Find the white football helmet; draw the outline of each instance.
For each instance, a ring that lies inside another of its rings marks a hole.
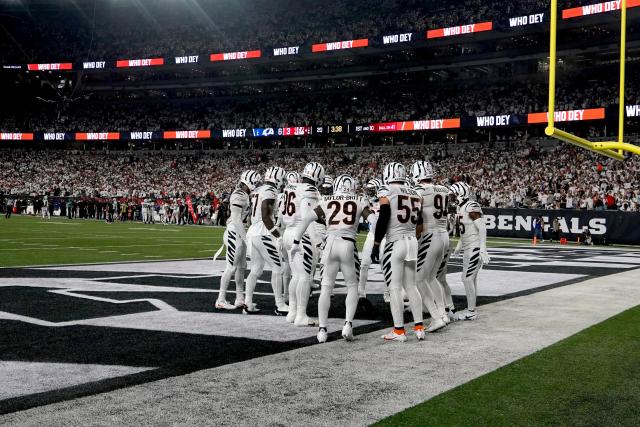
[[[250,191],[253,191],[259,184],[261,180],[261,175],[253,170],[247,170],[242,173],[240,178],[240,182],[244,184],[248,187]]]
[[[356,181],[349,175],[344,174],[337,177],[335,181],[333,186],[334,194],[351,194],[355,193],[357,185]]]
[[[286,181],[288,184],[299,183],[301,182],[301,178],[299,173],[294,171],[292,171],[287,173],[285,177]]]
[[[276,166],[272,166],[267,169],[265,173],[264,181],[269,182],[273,184],[278,188],[282,188],[284,184],[285,173],[286,173],[284,169]]]
[[[455,195],[459,205],[460,204],[469,199],[471,195],[471,188],[467,183],[463,182],[455,182],[450,188],[451,192]]]
[[[383,174],[383,180],[385,184],[396,183],[405,183],[406,179],[406,171],[405,167],[401,163],[395,162],[391,162],[384,167]]]
[[[325,171],[323,166],[316,162],[309,162],[305,167],[302,173],[302,177],[310,179],[317,185],[318,185],[324,182]]]
[[[378,193],[378,189],[382,186],[384,185],[382,181],[381,180],[377,178],[372,178],[374,179],[369,180],[365,186],[367,194],[372,197],[376,195]]]
[[[334,181],[332,177],[328,175],[325,175],[323,182],[320,186],[320,190],[321,194],[326,195],[331,195],[333,191],[333,187]]]
[[[432,166],[429,162],[425,161],[416,161],[411,167],[411,175],[413,180],[417,185],[420,181],[428,179],[433,179],[434,175],[434,171]]]

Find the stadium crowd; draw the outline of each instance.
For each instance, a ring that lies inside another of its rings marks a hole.
[[[182,90],[159,96],[100,97],[80,100],[64,106],[36,101],[23,110],[8,105],[0,118],[0,130],[5,131],[123,131],[187,129],[219,129],[342,124],[346,123],[361,124],[401,120],[435,119],[465,116],[483,116],[495,114],[521,114],[544,111],[547,103],[547,84],[539,78],[501,80],[497,77],[484,79],[484,85],[477,85],[475,79],[429,82],[420,80],[427,75],[420,74],[401,77],[395,76],[372,79],[343,79],[330,82],[284,85],[269,89],[269,93],[261,94],[261,89],[269,86],[251,86],[256,92],[249,95],[213,92],[206,96],[202,96],[202,90]],[[615,106],[617,102],[615,83],[595,85],[584,79],[575,79],[571,73],[562,77],[562,84],[558,87],[556,109],[563,110]],[[640,88],[637,81],[630,80],[626,89],[627,105],[640,104]]]
[[[492,207],[594,209],[611,209],[627,211],[640,211],[640,161],[635,157],[624,162],[613,161],[564,145],[542,148],[534,144],[520,142],[505,146],[459,145],[450,149],[442,145],[408,146],[378,148],[310,150],[217,150],[206,153],[172,154],[167,152],[94,154],[56,150],[31,151],[17,150],[3,152],[0,162],[0,194],[26,208],[28,200],[39,199],[45,194],[57,197],[68,196],[76,200],[108,199],[113,198],[131,203],[132,211],[146,199],[151,198],[159,203],[184,205],[186,195],[193,196],[195,206],[209,206],[217,198],[221,203],[236,184],[240,173],[247,168],[262,170],[274,163],[288,170],[300,170],[308,160],[318,161],[326,165],[328,174],[350,173],[362,184],[372,177],[379,177],[384,164],[392,160],[410,164],[418,159],[430,160],[435,166],[440,182],[466,181],[473,186],[477,199],[483,206]]]
[[[428,29],[487,21],[502,22],[509,18],[548,10],[549,0],[523,0],[516,2],[501,2],[497,0],[456,0],[447,2],[412,0],[357,1],[337,0],[329,3],[306,0],[294,2],[266,0],[258,1],[227,1],[216,2],[182,2],[166,1],[153,7],[143,2],[91,2],[51,5],[47,8],[30,9],[27,1],[22,9],[19,3],[5,13],[0,21],[10,36],[0,39],[0,62],[49,61],[55,60],[74,61],[185,55],[254,49],[263,47],[298,46],[313,43],[376,37],[381,35],[424,31]]]

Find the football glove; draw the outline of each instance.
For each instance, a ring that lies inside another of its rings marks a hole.
[[[490,257],[486,249],[487,248],[483,249],[482,249],[480,253],[480,257],[482,261],[483,265],[488,265],[490,262]]]
[[[372,249],[371,256],[372,263],[379,263],[380,259],[380,250],[379,245],[375,245],[375,243]]]
[[[299,253],[301,250],[299,241],[294,240],[294,241],[291,248],[289,252],[289,261],[292,263],[297,253]]]

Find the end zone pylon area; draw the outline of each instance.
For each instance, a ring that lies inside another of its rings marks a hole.
[[[593,142],[561,130],[554,127],[556,72],[557,57],[556,52],[557,30],[557,0],[551,0],[550,46],[549,65],[549,88],[548,125],[545,131],[546,135],[600,154],[619,160],[624,160],[624,153],[628,152],[640,155],[640,146],[624,142],[624,128],[625,114],[624,107],[626,51],[627,0],[621,0],[621,34],[620,57],[620,86],[618,140],[606,142]]]

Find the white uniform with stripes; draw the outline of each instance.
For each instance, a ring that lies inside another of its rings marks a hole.
[[[321,284],[322,288],[318,305],[319,325],[326,328],[332,292],[338,272],[342,272],[347,289],[346,306],[346,320],[352,322],[357,308],[358,294],[357,288],[360,269],[360,261],[356,244],[356,239],[359,222],[362,213],[369,204],[367,200],[354,194],[336,193],[338,194],[322,196],[319,204],[325,215],[327,238],[325,247],[323,251],[321,263],[324,267]]]
[[[251,225],[247,233],[248,254],[251,260],[251,271],[247,281],[247,288],[246,303],[250,309],[253,302],[253,292],[255,288],[258,277],[262,274],[265,264],[272,272],[272,288],[276,301],[276,305],[283,305],[282,290],[280,285],[282,278],[282,265],[280,251],[280,241],[274,237],[264,224],[262,216],[262,205],[264,201],[273,201],[273,210],[277,209],[277,199],[278,193],[276,187],[269,183],[265,183],[253,192],[251,198]],[[272,218],[273,223],[275,224],[275,218]]]
[[[292,276],[289,286],[289,302],[290,310],[287,320],[291,322],[304,323],[307,318],[306,310],[312,282],[319,256],[319,250],[318,245],[322,243],[321,238],[317,233],[315,226],[311,224],[303,235],[300,245],[302,250],[295,258],[289,260],[292,272]],[[286,225],[284,240],[285,250],[289,252],[294,240],[297,226],[302,222],[302,218],[309,215],[318,205],[320,198],[320,194],[316,187],[308,182],[288,184],[284,190],[286,205],[286,212],[283,216],[283,220]]]
[[[457,222],[460,228],[460,236],[463,254],[463,263],[462,280],[464,285],[467,298],[467,308],[474,311],[476,307],[477,289],[477,277],[482,265],[482,260],[480,256],[480,238],[478,230],[469,214],[473,212],[482,214],[482,210],[480,206],[477,202],[467,200],[458,207],[457,214]]]
[[[404,185],[392,184],[378,188],[378,198],[388,198],[391,212],[386,233],[386,243],[381,252],[383,273],[385,278],[385,282],[389,288],[391,310],[395,328],[404,327],[404,308],[402,290],[404,289],[409,299],[410,306],[415,322],[422,322],[422,301],[416,285],[416,266],[418,246],[415,234],[421,207],[421,198],[416,191]]]
[[[226,263],[225,270],[221,279],[220,290],[218,297],[218,301],[226,301],[226,293],[232,275],[235,273],[236,289],[236,301],[240,301],[244,300],[244,281],[246,265],[246,233],[243,221],[249,213],[251,208],[250,197],[246,192],[238,188],[231,193],[230,200],[230,214],[223,237],[223,241],[226,248]]]
[[[449,249],[449,238],[447,230],[447,214],[449,189],[443,186],[426,183],[418,185],[414,189],[422,198],[422,209],[423,231],[419,241],[417,268],[417,285],[427,309],[433,319],[445,316],[445,292],[442,285],[437,278],[440,267]]]
[[[375,235],[375,230],[380,209],[379,199],[376,197],[369,199],[369,216],[366,218],[369,225],[369,230],[363,246],[361,267],[359,279],[359,286],[358,291],[360,297],[366,297],[366,286],[368,278],[369,269],[371,265],[371,253],[374,245]],[[382,249],[385,245],[386,240],[384,238],[381,244]]]

